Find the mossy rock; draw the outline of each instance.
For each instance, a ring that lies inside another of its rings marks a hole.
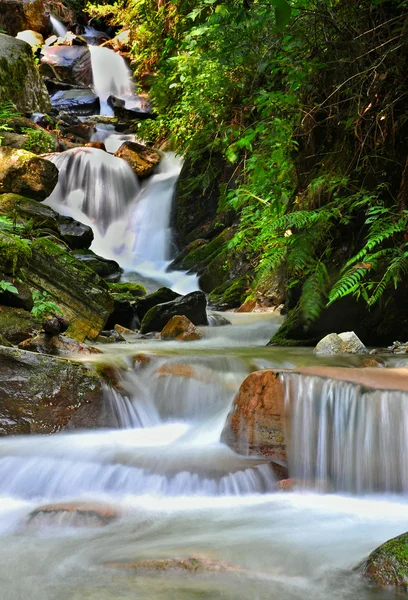
[[[189,270],[190,266],[186,269],[185,265],[189,263],[184,262],[188,256],[192,254],[198,249],[208,244],[208,240],[202,239],[197,239],[192,242],[185,247],[175,258],[171,263],[168,268],[168,270]]]
[[[0,193],[12,193],[41,201],[48,197],[55,187],[58,181],[58,169],[52,162],[25,150],[6,147],[4,148],[0,147]]]
[[[196,240],[186,248],[192,249],[177,263],[177,269],[196,272],[203,273],[207,266],[217,259],[218,255],[223,252],[225,245],[230,241],[234,234],[233,228],[228,228],[223,231],[209,243],[204,243],[200,240]]]
[[[141,321],[148,311],[157,305],[169,302],[181,297],[181,295],[166,287],[163,287],[141,299],[137,303],[137,313],[138,316]]]
[[[29,287],[22,281],[12,277],[10,277],[0,272],[0,281],[5,281],[11,285],[17,291],[6,289],[4,290],[0,289],[0,305],[19,308],[22,308],[27,311],[31,311],[33,307],[33,302],[32,293]]]
[[[17,344],[24,340],[33,336],[41,327],[41,323],[29,312],[23,309],[6,306],[0,306],[0,333],[9,343]]]
[[[73,250],[73,255],[80,260],[104,279],[108,282],[118,282],[123,271],[117,262],[113,260],[106,259],[96,254],[92,250],[86,249]]]
[[[68,360],[30,352],[15,348],[0,347],[0,360],[2,367],[0,371],[0,435],[36,433],[49,434],[65,428],[95,427],[101,425],[100,418],[103,394],[101,381],[98,376],[83,364]]]
[[[30,198],[13,193],[0,194],[0,214],[10,217],[17,224],[26,225],[29,223],[31,229],[44,228],[50,229],[56,233],[58,232],[58,215],[53,209]]]
[[[9,347],[13,347],[13,344],[6,339],[1,333],[0,336],[0,346]]]
[[[50,296],[50,300],[58,306],[70,324],[67,335],[79,341],[84,341],[86,337],[94,340],[99,335],[113,309],[113,301],[106,282],[98,276],[95,272],[74,256],[47,239],[43,238],[34,241],[31,246],[32,254],[23,269],[25,281],[33,288],[41,291],[45,290]]]
[[[230,268],[231,260],[231,256],[228,250],[224,249],[211,261],[199,277],[199,283],[200,287],[204,292],[209,293],[216,288],[217,288],[228,282],[231,278]]]
[[[31,244],[28,240],[22,239],[17,235],[0,231],[0,269],[3,273],[15,275],[22,266],[27,263],[27,262],[31,256]]]
[[[46,112],[50,111],[50,102],[47,90],[35,64],[31,48],[28,44],[8,35],[0,34],[0,103],[4,104],[12,101],[21,113]],[[14,1],[14,6],[29,6],[28,2],[20,2]],[[0,29],[5,27],[1,26],[3,14],[0,14]],[[9,13],[12,9],[9,2]],[[13,20],[15,24],[16,19],[14,14]]]
[[[209,305],[219,310],[224,310],[239,307],[244,302],[248,291],[249,279],[246,275],[232,281],[229,281],[214,289],[209,295],[208,299]]]
[[[408,593],[408,533],[404,533],[386,542],[371,553],[365,562],[361,566],[364,576],[376,583],[383,586],[398,588]]]
[[[115,283],[109,283],[109,288],[112,294],[118,295],[125,295],[133,299],[142,297],[146,296],[146,288],[142,284],[134,282],[119,282]]]

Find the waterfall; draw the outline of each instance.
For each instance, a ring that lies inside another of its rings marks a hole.
[[[48,157],[59,168],[59,178],[58,183],[51,196],[47,199],[47,203],[58,211],[63,211],[65,207],[73,213],[82,213],[91,220],[93,225],[97,226],[103,235],[110,224],[124,215],[129,205],[138,195],[140,188],[137,178],[129,165],[124,161],[98,149],[92,148],[76,148]]]
[[[110,95],[125,101],[133,97],[134,90],[131,81],[131,74],[122,56],[110,49],[103,47],[89,45],[91,55],[91,59],[93,79],[93,85],[95,93],[100,98],[100,114],[111,116],[114,114],[113,109],[109,106],[107,101]]]
[[[50,19],[52,27],[53,32],[59,37],[65,37],[68,31],[66,27],[64,26],[62,22],[52,15],[50,15]]]
[[[404,392],[369,389],[347,382],[295,374],[283,374],[282,378],[286,392],[286,403],[291,425],[288,432],[290,471],[291,475],[309,484],[314,482],[328,489],[357,493],[382,491],[408,493],[408,394]]]

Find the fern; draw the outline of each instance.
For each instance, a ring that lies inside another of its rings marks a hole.
[[[329,294],[329,300],[327,306],[329,306],[337,300],[350,294],[355,294],[360,287],[362,281],[365,277],[368,271],[364,268],[355,268],[348,271],[332,288]]]
[[[394,257],[388,266],[382,278],[375,288],[368,302],[370,307],[380,300],[385,290],[390,285],[391,281],[396,289],[399,283],[408,272],[408,252],[405,252]]]
[[[315,267],[314,271],[305,281],[302,288],[302,292],[300,300],[300,306],[305,322],[308,323],[315,321],[319,317],[321,312],[325,306],[327,297],[326,293],[329,282],[329,277],[325,263],[319,262]]]

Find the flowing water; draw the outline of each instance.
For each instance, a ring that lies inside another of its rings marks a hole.
[[[60,37],[64,38],[68,31],[61,21],[58,20],[55,16],[51,15],[50,16],[50,20],[53,32],[53,33],[59,37]]]
[[[121,56],[110,49],[105,47],[90,45],[91,59],[94,91],[100,100],[100,114],[111,116],[115,113],[112,108],[108,103],[108,98],[112,96],[126,102],[132,101],[134,97],[134,88],[131,79],[131,73],[124,60]]]
[[[230,325],[203,328],[203,339],[189,344],[144,340],[101,347],[103,354],[86,357],[86,361],[107,363],[117,373],[118,388],[105,387],[104,428],[86,432],[0,439],[0,579],[3,599],[12,600],[194,600],[198,599],[255,600],[372,600],[394,596],[368,587],[352,569],[381,542],[408,530],[407,475],[407,394],[384,391],[371,392],[351,384],[295,375],[283,375],[288,413],[289,470],[304,485],[290,494],[277,491],[275,476],[267,459],[237,455],[219,440],[235,394],[246,375],[258,368],[287,368],[315,364],[358,367],[360,357],[316,358],[309,349],[265,347],[281,319],[276,314],[227,314]],[[70,150],[52,158],[60,170],[59,183],[47,204],[92,226],[96,237],[92,248],[101,255],[118,260],[129,278],[147,277],[157,286],[163,283],[185,293],[198,288],[195,275],[166,271],[172,252],[170,221],[172,197],[181,162],[176,156],[166,153],[157,172],[142,186],[125,162],[93,148]],[[95,90],[105,102],[110,94],[126,98],[132,91],[128,72],[103,47],[92,51]],[[178,571],[138,572],[111,565],[128,561],[187,557],[209,559],[235,565],[223,571],[196,573]],[[101,506],[118,517],[102,526],[90,509],[79,515],[47,509],[32,514],[42,506],[62,502],[66,505]],[[96,134],[109,143],[109,152],[114,152],[121,140],[115,129],[99,125]],[[318,492],[320,480],[329,493]],[[219,322],[219,315],[213,315],[212,324]]]

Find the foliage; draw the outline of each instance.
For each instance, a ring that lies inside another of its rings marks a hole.
[[[3,231],[0,230],[0,265],[2,269],[15,275],[22,266],[28,261],[31,256],[31,243],[27,240],[21,238],[16,234]]]
[[[26,141],[24,145],[24,149],[38,154],[46,153],[50,152],[54,150],[54,141],[51,135],[41,129],[23,128],[21,132],[28,136]]]
[[[0,280],[0,290],[4,292],[4,291],[13,293],[18,294],[18,290],[11,282],[4,280]]]
[[[62,312],[57,305],[50,300],[50,295],[45,291],[34,291],[32,296],[34,304],[31,312],[33,316],[41,320],[48,314],[58,315],[62,315]]]
[[[0,104],[0,132],[5,132],[13,130],[12,129],[7,122],[13,117],[20,116],[20,114],[17,110],[15,106],[12,102],[7,102],[3,104]],[[2,138],[0,134],[0,147],[2,142]]]

